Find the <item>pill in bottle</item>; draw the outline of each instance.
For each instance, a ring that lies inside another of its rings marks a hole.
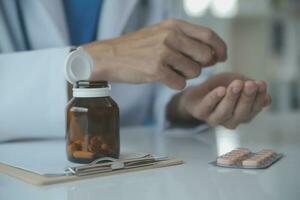
[[[109,157],[118,158],[120,150],[119,127],[119,109],[117,104],[110,96],[110,85],[105,81],[77,81],[73,88],[73,97],[68,104],[66,110],[66,132],[67,154],[68,160],[77,163],[88,163],[98,158],[105,157]]]

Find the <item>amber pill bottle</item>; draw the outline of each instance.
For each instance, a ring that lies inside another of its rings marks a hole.
[[[88,163],[98,158],[105,157],[109,157],[118,158],[120,151],[119,126],[119,109],[117,104],[110,96],[110,87],[106,81],[77,81],[73,89],[73,97],[68,104],[66,110],[66,148],[68,160],[77,163]]]

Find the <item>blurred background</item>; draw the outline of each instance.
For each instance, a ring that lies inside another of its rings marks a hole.
[[[255,79],[261,79],[267,81],[273,98],[273,103],[270,109],[265,112],[273,115],[278,114],[293,114],[298,113],[300,106],[300,37],[300,0],[174,0],[170,3],[171,13],[172,17],[184,19],[197,24],[208,26],[214,30],[226,40],[229,49],[229,60],[224,64],[220,64],[215,68],[216,72],[232,71],[245,74]]]

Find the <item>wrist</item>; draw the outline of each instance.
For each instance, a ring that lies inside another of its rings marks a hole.
[[[111,45],[107,42],[103,41],[97,41],[95,42],[89,43],[81,46],[81,48],[85,50],[90,56],[93,61],[94,65],[94,70],[93,70],[90,78],[93,80],[107,80],[110,75],[109,74],[109,70],[108,70],[110,65],[113,60],[113,49]]]
[[[182,120],[187,121],[191,120],[192,117],[191,114],[188,112],[186,104],[187,106],[187,104],[185,96],[185,92],[183,92],[177,97],[178,99],[178,103],[177,107],[178,111],[178,115]]]
[[[167,106],[167,118],[170,123],[175,126],[188,127],[193,127],[197,126],[202,123],[202,122],[195,118],[188,112],[187,107],[186,108],[187,103],[185,99],[185,92],[182,92],[176,95],[172,98]]]

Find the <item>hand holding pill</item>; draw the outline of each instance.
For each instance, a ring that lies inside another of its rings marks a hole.
[[[83,46],[83,47],[91,56],[94,62],[95,67],[91,79],[100,80],[106,80],[115,82],[138,83],[160,82],[174,89],[183,89],[186,84],[186,80],[198,77],[201,73],[202,67],[210,66],[227,59],[227,48],[224,42],[215,32],[208,28],[179,20],[168,19],[160,23],[120,37],[108,40],[94,42]]]

